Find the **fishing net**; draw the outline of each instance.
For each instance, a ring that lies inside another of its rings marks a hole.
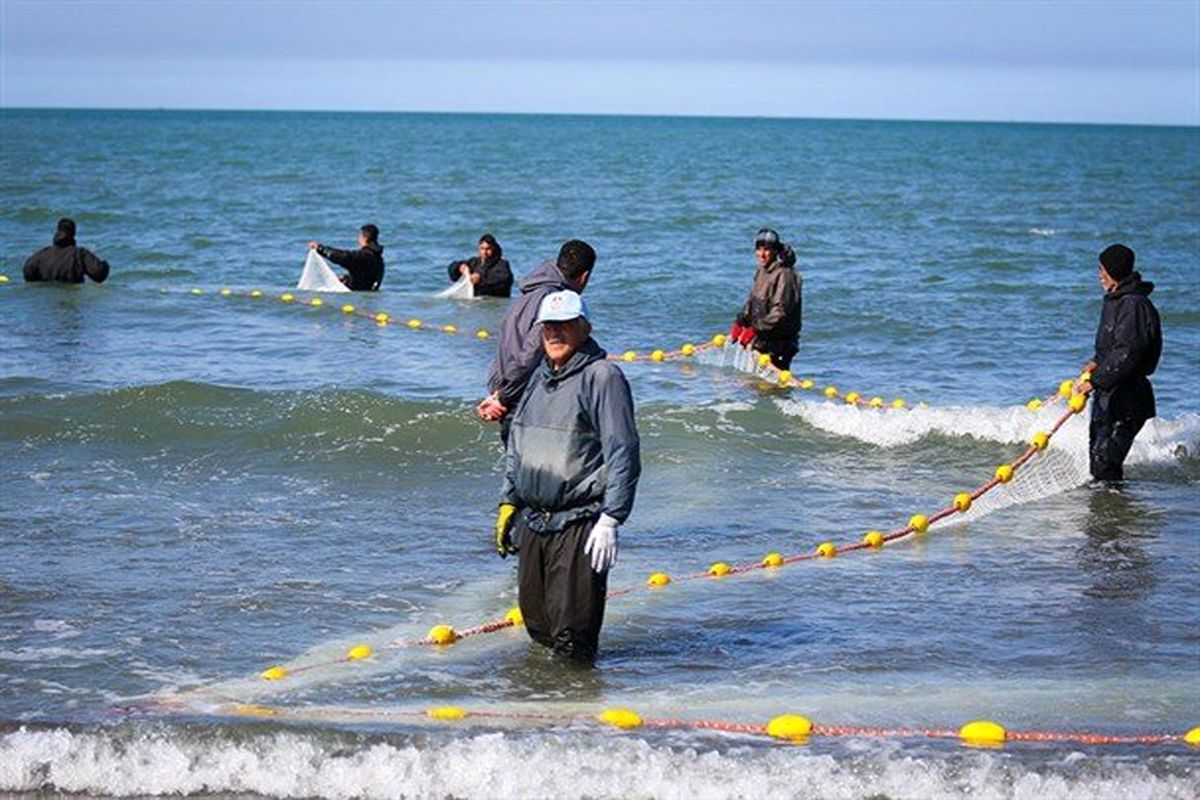
[[[461,277],[450,287],[434,295],[439,298],[462,299],[472,299],[474,296],[474,287],[468,274]]]
[[[1023,450],[1034,433],[1049,430],[1065,408],[1061,404],[1045,407],[1034,414],[1023,407],[1007,408],[996,407],[912,409],[901,412],[856,408],[840,403],[794,399],[781,404],[785,413],[799,416],[816,427],[884,447],[908,444],[923,436],[935,433],[988,439],[1013,444]],[[1083,485],[1090,480],[1086,415],[1070,418],[1052,440],[1050,446],[1022,466],[1008,483],[999,485],[975,501],[968,512],[950,517],[940,525],[957,524],[973,520],[1002,509],[1041,500]],[[773,384],[777,382],[777,373],[768,366],[760,366],[753,352],[733,345],[703,350],[696,355],[701,364],[729,368],[760,377]],[[980,484],[990,476],[982,474],[978,476]]]
[[[296,288],[300,290],[309,291],[342,293],[350,291],[340,280],[328,262],[314,250],[309,250],[302,273]]]

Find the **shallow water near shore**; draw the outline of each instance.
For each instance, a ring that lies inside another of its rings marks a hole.
[[[627,707],[645,716],[761,724],[779,713],[801,713],[824,725],[954,729],[973,718],[997,719],[1013,730],[1178,734],[1200,723],[1198,544],[1200,301],[1192,264],[1200,248],[1200,135],[1193,129],[1113,127],[521,116],[0,111],[0,275],[0,510],[0,791],[97,796],[480,797],[1196,797],[1198,753],[1181,745],[1010,744],[998,751],[921,738],[816,737],[801,747],[747,734],[649,728],[619,732],[587,721],[604,708]],[[752,278],[751,238],[765,224],[795,244],[805,282],[805,331],[795,375],[909,404],[907,411],[857,409],[810,392],[771,390],[715,353],[697,361],[623,364],[637,400],[645,471],[611,587],[640,586],[652,571],[688,576],[719,560],[739,565],[895,528],[985,481],[1058,413],[1022,407],[1075,373],[1089,354],[1100,303],[1094,256],[1113,240],[1133,245],[1163,316],[1165,352],[1155,383],[1160,412],[1138,439],[1120,490],[1086,483],[1086,419],[1068,420],[1050,449],[981,513],[883,548],[712,581],[685,581],[612,599],[595,670],[568,669],[530,646],[520,628],[475,636],[449,648],[401,647],[441,622],[464,628],[500,618],[515,602],[515,566],[489,549],[501,454],[495,430],[472,419],[494,342],[470,334],[497,328],[505,303],[435,300],[449,262],[491,229],[521,275],[574,235],[592,241],[601,257],[587,293],[600,343],[614,353],[701,342],[727,327]],[[364,221],[379,224],[388,265],[384,291],[351,300],[402,321],[383,328],[364,318],[277,299],[298,278],[309,238],[347,247]],[[19,267],[66,213],[79,221],[80,242],[114,264],[103,286],[23,286]],[[421,712],[445,704],[499,716],[435,723]],[[278,683],[255,678],[270,665],[317,665]],[[377,650],[370,661],[333,664],[356,642]],[[408,330],[408,317],[463,330],[461,335]]]

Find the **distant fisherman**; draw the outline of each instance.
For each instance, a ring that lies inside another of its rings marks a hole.
[[[606,360],[606,352],[592,339],[587,307],[577,293],[568,290],[549,294],[541,301],[537,318],[545,354],[515,413],[505,459],[505,475],[496,527],[496,547],[502,558],[519,549],[519,603],[527,633],[537,642],[574,661],[591,662],[596,655],[605,606],[608,571],[617,562],[619,529],[632,509],[641,468],[639,442],[630,387],[619,368]]]
[[[569,240],[561,246],[556,262],[545,261],[519,283],[521,293],[509,308],[502,322],[497,344],[497,353],[490,367],[487,385],[490,394],[477,405],[477,414],[483,421],[500,421],[502,441],[507,441],[511,413],[516,407],[530,378],[541,362],[544,354],[540,326],[537,320],[538,309],[543,298],[550,293],[566,289],[581,293],[585,289],[596,260],[596,253],[590,245],[580,240]]]
[[[769,355],[773,364],[780,370],[788,369],[797,351],[802,322],[802,287],[800,277],[794,269],[796,257],[792,248],[781,241],[777,231],[765,228],[757,233],[755,240],[757,267],[749,297],[731,326],[730,339],[741,345]]]
[[[478,256],[462,261],[452,261],[447,269],[451,283],[469,274],[476,295],[510,298],[514,278],[508,261],[502,257],[502,248],[492,233],[483,233],[478,242]]]
[[[85,283],[85,276],[98,283],[105,281],[110,271],[110,265],[86,249],[78,246],[75,239],[76,225],[72,219],[62,218],[58,223],[51,245],[36,252],[25,262],[23,269],[25,282],[36,282]]]
[[[379,291],[384,273],[383,247],[378,243],[379,229],[373,224],[364,224],[360,229],[358,238],[359,250],[339,250],[314,241],[308,242],[308,247],[323,257],[347,270],[349,275],[340,276],[342,281],[351,291]]]
[[[1147,420],[1156,416],[1154,391],[1147,377],[1154,373],[1161,355],[1162,339],[1159,314],[1149,297],[1154,287],[1153,283],[1143,281],[1139,272],[1134,271],[1135,253],[1122,244],[1113,244],[1099,254],[1098,281],[1105,293],[1095,344],[1095,354],[1083,369],[1092,376],[1078,385],[1078,391],[1085,394],[1093,392],[1090,432],[1090,471],[1096,480],[1118,481],[1123,479],[1123,464],[1136,436]]]

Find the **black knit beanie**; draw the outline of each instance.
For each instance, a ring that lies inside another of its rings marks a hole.
[[[1135,254],[1131,249],[1121,244],[1112,244],[1100,253],[1099,262],[1111,278],[1119,282],[1131,274],[1134,270]]]

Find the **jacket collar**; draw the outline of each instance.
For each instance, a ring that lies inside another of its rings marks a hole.
[[[593,362],[605,359],[607,354],[590,335],[589,337],[559,370],[555,370],[552,363],[548,357],[544,359],[542,367],[545,378],[548,383],[556,383],[579,372]]]

